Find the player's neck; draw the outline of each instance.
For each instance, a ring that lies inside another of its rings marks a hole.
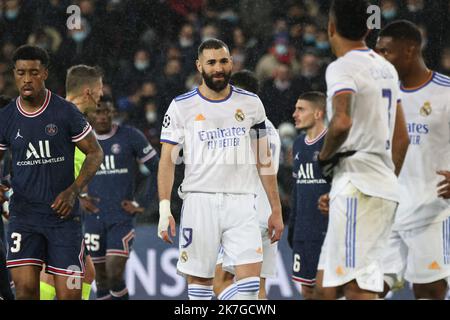
[[[324,131],[325,127],[325,126],[322,122],[318,123],[306,131],[306,136],[308,141],[310,141],[314,140]]]
[[[335,54],[338,58],[343,56],[349,52],[353,50],[360,49],[368,49],[368,48],[364,40],[358,41],[354,41],[342,38],[341,38],[334,51]]]
[[[201,95],[210,100],[222,100],[228,97],[230,93],[231,87],[230,85],[227,85],[227,87],[221,91],[218,92],[211,89],[203,82],[198,88],[198,91],[199,89]]]
[[[88,107],[89,101],[86,101],[83,96],[76,96],[68,94],[66,97],[66,100],[72,103],[82,112]]]
[[[46,96],[46,90],[47,89],[43,88],[34,99],[24,100],[21,96],[20,98],[21,106],[25,111],[29,112],[33,112],[40,108],[44,103]]]
[[[428,69],[423,59],[419,59],[409,67],[410,72],[406,74],[400,79],[403,87],[406,88],[412,88],[419,87],[430,79],[432,71]]]

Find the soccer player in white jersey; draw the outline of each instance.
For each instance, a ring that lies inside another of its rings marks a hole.
[[[277,243],[271,243],[268,233],[268,221],[271,211],[270,204],[261,182],[259,182],[256,194],[256,210],[258,214],[263,246],[263,260],[261,268],[259,299],[267,299],[267,295],[265,289],[266,278],[276,278],[276,267]],[[222,248],[221,249],[218,256],[213,285],[214,293],[219,300],[232,300],[237,292],[237,287],[234,281],[234,272],[233,268],[222,267],[227,264],[227,259]],[[230,79],[230,83],[235,86],[255,94],[259,93],[259,83],[254,73],[248,70],[241,70],[233,74]],[[265,122],[267,135],[276,172],[278,171],[281,146],[279,134],[268,118]]]
[[[368,32],[367,23],[369,2],[361,0],[336,0],[331,4],[328,28],[329,38],[333,53],[339,58],[328,66],[326,73],[328,104],[328,113],[331,117],[324,144],[318,159],[322,166],[325,174],[329,174],[330,168],[334,166],[330,200],[329,224],[320,257],[316,282],[326,287],[342,288],[346,299],[376,299],[383,290],[382,250],[386,246],[398,201],[398,185],[395,173],[401,166],[407,147],[398,143],[400,136],[407,140],[406,124],[397,127],[397,116],[402,114],[399,99],[398,76],[393,66],[379,55],[366,47],[365,38]]]
[[[177,97],[172,101],[164,118],[161,136],[162,148],[158,174],[158,187],[160,202],[160,217],[157,235],[170,244],[169,227],[172,238],[175,234],[175,222],[170,211],[170,198],[174,177],[174,165],[181,146],[185,165],[185,176],[178,193],[184,199],[180,225],[179,259],[177,265],[177,272],[187,277],[189,299],[212,299],[212,283],[218,252],[221,244],[235,271],[238,291],[236,299],[257,299],[259,290],[259,279],[262,257],[262,244],[254,198],[259,178],[258,172],[270,202],[272,212],[268,220],[268,231],[272,242],[279,241],[283,228],[280,200],[265,130],[266,117],[264,107],[257,95],[230,85],[229,81],[233,64],[227,45],[216,38],[203,41],[198,50],[197,70],[202,74],[202,84],[192,91]]]
[[[410,146],[399,178],[400,190],[400,202],[385,259],[385,280],[389,287],[393,287],[395,276],[403,277],[412,284],[417,299],[444,299],[448,286],[447,280],[450,274],[450,190],[450,78],[428,69],[422,56],[422,38],[419,30],[412,22],[401,20],[387,25],[380,33],[376,47],[378,52],[394,65],[398,72],[401,83],[401,97],[407,123],[410,140]]]

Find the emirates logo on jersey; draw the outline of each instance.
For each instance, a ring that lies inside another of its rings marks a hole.
[[[420,109],[420,115],[424,116],[425,117],[430,115],[432,111],[431,104],[431,103],[427,101],[428,102],[425,102],[423,106]]]
[[[241,109],[237,109],[235,115],[235,119],[240,122],[242,122],[245,118],[245,116],[242,110]]]

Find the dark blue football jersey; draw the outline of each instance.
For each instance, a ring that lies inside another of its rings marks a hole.
[[[11,198],[10,207],[11,213],[32,224],[42,225],[58,223],[59,219],[54,211],[50,207],[57,195],[69,187],[74,181],[74,158],[75,142],[82,140],[92,129],[76,106],[71,103],[47,90],[45,102],[35,113],[28,113],[21,107],[20,96],[0,111],[0,150],[10,149],[12,156],[12,170],[13,174],[11,182],[14,193]],[[78,200],[72,211],[72,215],[78,214]]]
[[[104,160],[95,176],[88,185],[88,191],[90,196],[101,199],[97,206],[100,210],[99,215],[105,218],[107,216],[109,221],[114,220],[116,221],[134,217],[126,213],[121,207],[122,200],[133,200],[135,188],[135,181],[137,170],[137,161],[143,163],[158,155],[156,151],[141,132],[132,127],[113,124],[111,133],[103,135],[96,135],[104,153]]]
[[[301,134],[295,141],[293,147],[293,176],[294,180],[293,199],[293,207],[291,220],[294,219],[294,230],[293,241],[316,240],[323,239],[327,230],[328,218],[321,213],[318,208],[318,200],[321,195],[330,192],[330,186],[323,177],[321,169],[317,162],[317,158],[324,142],[326,131],[325,129],[314,141],[308,141],[305,134]]]

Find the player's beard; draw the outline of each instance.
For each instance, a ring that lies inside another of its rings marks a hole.
[[[202,76],[205,83],[207,87],[214,91],[219,92],[220,92],[226,88],[229,82],[231,75],[231,71],[227,73],[225,72],[219,74],[223,76],[223,80],[214,80],[214,75],[207,75],[204,70],[203,72],[202,70]]]

